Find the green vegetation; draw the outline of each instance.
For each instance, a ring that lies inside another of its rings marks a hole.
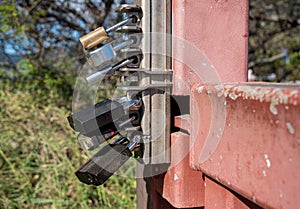
[[[249,68],[251,68],[259,81],[284,82],[295,82],[300,80],[300,4],[300,0],[250,0],[249,21]]]
[[[0,3],[0,141],[0,208],[20,208],[24,209],[45,208],[135,208],[135,179],[126,178],[115,176],[109,179],[105,185],[97,187],[85,185],[79,182],[74,173],[89,157],[77,145],[76,133],[70,128],[66,118],[71,112],[73,88],[78,71],[82,66],[84,55],[78,40],[79,36],[102,24],[113,3],[112,1],[103,2],[99,8],[93,8],[93,2],[88,1],[86,6],[79,2],[77,6],[84,6],[81,11],[76,13],[67,0],[61,3],[54,1],[11,1],[5,0]],[[104,13],[100,15],[95,12],[105,8]],[[93,23],[87,22],[85,18],[94,19]],[[86,11],[90,12],[90,16],[86,17]],[[105,97],[106,92],[98,97]]]
[[[0,208],[102,208],[135,208],[135,180],[116,176],[112,177],[104,186],[97,187],[85,185],[80,183],[75,176],[74,173],[80,164],[87,160],[85,153],[77,146],[75,133],[68,127],[68,123],[65,117],[71,112],[64,107],[57,107],[56,100],[52,98],[40,102],[44,96],[41,92],[24,89],[12,88],[11,83],[2,83],[0,94],[0,128],[1,132],[0,139]],[[51,90],[47,96],[55,95]]]

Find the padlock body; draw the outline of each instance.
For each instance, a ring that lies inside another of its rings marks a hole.
[[[107,33],[104,27],[100,27],[96,29],[85,35],[79,39],[84,49],[90,49],[96,46],[105,40],[107,40],[109,38]]]
[[[109,129],[116,130],[115,123],[116,121],[125,116],[124,110],[121,104],[115,101],[109,100],[105,100],[101,102],[89,107],[82,110],[69,116],[68,119],[70,125],[73,129],[82,134],[88,136],[95,136],[99,135]]]
[[[114,145],[107,145],[103,148],[97,153],[86,163],[79,169],[77,170],[75,174],[80,181],[86,184],[90,184],[98,186],[102,184],[120,168],[132,155],[131,151],[127,147],[126,145],[122,144],[116,144]]]
[[[107,64],[108,60],[109,61],[113,62],[113,60],[116,56],[116,53],[114,49],[111,44],[107,44],[103,46],[102,47],[91,52],[90,51],[87,57],[89,62],[92,66],[96,68],[105,63]]]

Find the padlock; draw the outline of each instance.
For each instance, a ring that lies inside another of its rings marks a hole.
[[[99,67],[99,66],[107,64],[111,64],[111,62],[114,62],[122,60],[123,59],[119,56],[118,55],[118,51],[119,51],[125,48],[129,48],[132,43],[133,45],[134,41],[135,40],[129,39],[115,45],[112,45],[112,43],[109,43],[93,51],[88,52],[87,55],[88,62],[95,68]]]
[[[114,124],[125,116],[124,110],[121,104],[115,101],[110,100],[106,100],[84,109],[80,111],[69,116],[68,119],[70,126],[75,130],[86,136],[90,136],[89,137],[101,135],[107,130],[111,129],[113,130],[117,130]]]
[[[70,125],[73,129],[81,134],[79,138],[78,139],[80,144],[84,144],[83,147],[88,150],[100,143],[104,141],[109,139],[117,134],[120,130],[124,130],[124,128],[131,124],[136,124],[138,119],[139,114],[134,114],[135,111],[138,112],[142,109],[141,101],[139,100],[124,101],[124,98],[121,104],[118,101],[106,100],[84,109],[80,111],[69,116],[68,119]],[[82,135],[86,137],[90,137],[92,139],[84,138]]]
[[[83,150],[90,151],[96,149],[99,145],[120,133],[119,132],[118,130],[108,129],[110,130],[106,130],[102,135],[90,136],[86,136],[80,133],[78,134],[77,138],[79,145]]]
[[[96,46],[109,38],[108,33],[112,32],[119,28],[119,27],[124,26],[131,23],[134,24],[138,24],[139,22],[139,17],[136,15],[131,15],[131,16],[120,22],[106,29],[104,27],[100,27],[89,33],[85,35],[79,39],[84,49],[88,50]]]
[[[123,67],[125,67],[133,65],[139,65],[142,59],[142,54],[139,54],[129,58],[125,59],[113,66],[107,66],[90,74],[86,77],[86,80],[89,85],[93,85],[113,75],[114,75],[115,71]]]
[[[142,53],[143,52],[139,49],[143,35],[144,34],[132,34],[128,35],[125,35],[127,36],[123,39],[108,43],[105,45],[99,48],[92,51],[88,51],[87,54],[87,59],[91,66],[95,68],[105,65],[120,61],[129,57],[131,57],[135,55],[141,55]],[[126,53],[129,49],[130,53]]]
[[[102,184],[116,172],[132,155],[132,151],[138,146],[141,140],[141,136],[136,135],[131,142],[127,144],[119,143],[120,144],[107,145],[98,152],[87,162],[83,166],[77,170],[75,174],[80,181],[86,184],[90,184],[98,186]],[[123,141],[125,137],[122,137]]]

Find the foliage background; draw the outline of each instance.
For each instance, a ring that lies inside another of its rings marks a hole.
[[[85,1],[77,0],[64,1],[18,0],[16,1],[1,1],[0,8],[0,134],[0,208],[135,208],[135,179],[114,176],[101,187],[88,186],[80,183],[75,176],[74,173],[83,162],[87,161],[88,157],[77,145],[76,135],[69,126],[66,118],[71,112],[73,87],[78,73],[85,61],[78,38],[93,29],[101,25],[109,25],[120,18],[112,11],[122,1]],[[106,96],[104,91],[102,96]]]
[[[109,25],[121,18],[112,11],[118,4],[126,2],[121,0],[65,0],[46,1],[38,0],[1,0],[0,5],[0,137],[0,208],[135,208],[135,180],[116,176],[112,177],[103,187],[94,187],[80,184],[73,173],[81,163],[87,160],[87,156],[76,146],[76,137],[74,132],[70,129],[66,120],[67,115],[71,112],[72,94],[75,79],[85,60],[77,38],[100,25]],[[249,35],[249,66],[252,70],[256,80],[263,81],[295,82],[300,80],[300,61],[299,57],[300,45],[300,0],[250,0]]]

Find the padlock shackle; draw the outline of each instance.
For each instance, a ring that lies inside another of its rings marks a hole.
[[[135,135],[133,139],[127,146],[127,148],[131,151],[133,151],[141,141],[142,137],[139,135]]]
[[[116,30],[120,27],[124,26],[130,23],[134,23],[134,21],[137,21],[139,19],[137,15],[133,15],[129,17],[122,21],[117,23],[110,27],[106,28],[106,32],[108,33],[112,32]]]

